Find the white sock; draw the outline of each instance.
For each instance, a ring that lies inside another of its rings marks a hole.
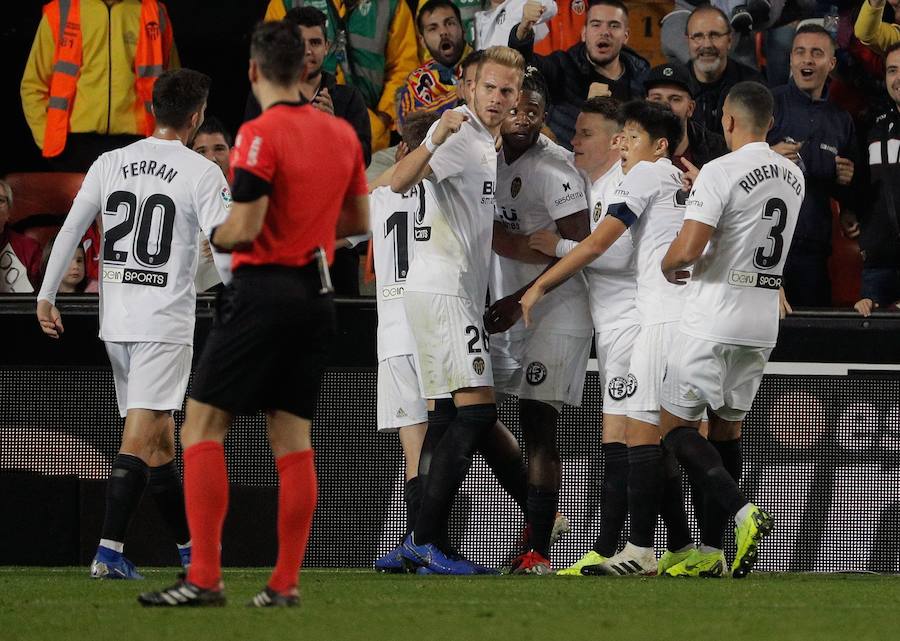
[[[106,539],[101,539],[98,546],[103,547],[121,554],[124,549],[124,544],[125,543]]]
[[[749,515],[754,505],[748,502],[736,513],[734,520],[737,525],[740,525]]]
[[[702,544],[699,548],[700,553],[705,554],[717,553],[722,553],[722,550],[718,548],[704,544]]]

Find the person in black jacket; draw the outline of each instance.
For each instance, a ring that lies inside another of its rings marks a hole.
[[[666,64],[652,68],[645,80],[646,99],[650,101],[666,104],[681,119],[684,129],[684,135],[672,153],[671,158],[673,165],[690,173],[696,169],[700,169],[707,162],[728,153],[728,149],[724,137],[707,129],[699,123],[691,119],[695,109],[695,102],[693,98],[691,78],[686,68],[676,64]]]
[[[605,87],[596,88],[592,95],[609,95],[622,102],[643,96],[642,80],[651,65],[645,59],[625,45],[628,40],[628,9],[621,0],[590,0],[581,42],[565,51],[556,51],[546,57],[534,54],[534,26],[545,8],[531,2],[525,6],[522,21],[510,30],[509,45],[524,55],[527,64],[537,66],[547,83],[552,107],[547,123],[560,144],[571,150],[571,139],[574,134],[575,121],[589,95],[592,83],[600,83]]]
[[[690,58],[689,70],[693,83],[692,91],[696,105],[692,118],[711,131],[721,135],[723,131],[721,121],[723,104],[731,87],[742,81],[765,82],[758,71],[729,57],[733,39],[732,27],[728,17],[721,9],[711,5],[702,5],[693,10],[687,22],[686,33]]]
[[[302,35],[306,44],[306,60],[307,64],[306,77],[299,87],[302,97],[322,111],[332,114],[349,122],[356,132],[362,146],[365,164],[369,164],[371,160],[371,133],[368,112],[361,93],[357,88],[349,85],[338,85],[334,75],[323,70],[322,65],[330,44],[326,39],[326,15],[312,6],[301,6],[290,9],[284,19],[299,26]],[[259,116],[261,112],[259,104],[250,92],[245,111],[244,122]]]
[[[864,261],[862,277],[861,298],[854,307],[867,317],[877,307],[899,306],[900,302],[900,41],[887,48],[885,58],[885,82],[892,104],[876,116],[868,137],[868,164],[865,168],[869,185],[865,206],[861,208],[858,226],[849,216],[841,220],[845,230],[851,237],[858,234],[859,244]]]

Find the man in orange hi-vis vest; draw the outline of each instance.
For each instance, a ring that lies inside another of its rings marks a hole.
[[[23,110],[36,143],[55,171],[86,171],[101,153],[124,146],[152,133],[154,124],[150,106],[154,81],[165,71],[180,66],[166,6],[156,0],[53,0],[45,5],[21,83],[21,94]]]

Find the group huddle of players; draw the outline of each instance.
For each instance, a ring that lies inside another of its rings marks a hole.
[[[374,246],[378,310],[378,429],[398,431],[406,459],[407,536],[375,565],[377,570],[446,574],[493,573],[463,557],[448,541],[447,525],[451,504],[477,450],[522,511],[527,524],[524,546],[509,568],[512,573],[551,574],[550,545],[569,525],[557,511],[562,469],[554,433],[562,404],[580,405],[593,336],[603,392],[601,528],[592,550],[560,574],[728,576],[723,538],[733,518],[737,551],[729,572],[738,579],[753,570],[760,540],[772,529],[773,518],[740,494],[741,424],[752,404],[778,331],[781,275],[805,190],[799,167],[770,149],[764,138],[772,120],[773,98],[764,86],[747,82],[734,86],[724,104],[722,124],[731,153],[685,174],[669,160],[682,134],[682,123],[667,107],[642,100],[619,105],[612,97],[590,97],[578,117],[572,155],[541,133],[548,104],[545,84],[515,51],[502,46],[486,49],[473,81],[459,90],[467,103],[441,115],[413,114],[403,126],[404,156],[370,188],[371,235]],[[517,396],[527,467],[515,438],[497,419],[497,402]],[[694,543],[683,506],[681,466],[700,491],[694,499],[701,541]],[[658,561],[653,544],[658,515],[667,527],[667,549]],[[627,519],[631,520],[628,541],[623,550],[616,548]]]

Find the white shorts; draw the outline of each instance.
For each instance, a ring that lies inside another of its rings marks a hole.
[[[395,431],[403,427],[427,422],[427,406],[420,389],[414,355],[398,355],[378,362],[377,387],[377,431]]]
[[[534,331],[510,341],[504,334],[492,338],[494,350],[502,354],[494,360],[496,387],[499,392],[517,396],[521,399],[544,401],[560,409],[557,405],[563,403],[574,406],[581,406],[587,362],[590,356],[591,336],[582,337],[543,331]],[[509,368],[507,363],[515,363],[514,367]]]
[[[750,409],[760,385],[772,348],[732,345],[702,339],[679,333],[668,354],[665,377],[662,386],[662,407],[672,414],[688,421],[701,420],[707,406],[718,416],[727,421],[742,421]]]
[[[596,352],[601,389],[605,389],[602,401],[602,413],[622,416],[627,415],[626,404],[628,398],[635,393],[633,378],[629,378],[631,356],[635,341],[640,331],[640,325],[631,325],[604,331],[595,335]]]
[[[659,426],[660,391],[667,354],[678,331],[678,321],[642,326],[634,342],[628,377],[628,391],[630,393],[625,402],[627,417],[637,420]]]
[[[403,297],[408,320],[415,340],[419,364],[418,372],[422,395],[428,399],[437,398],[460,389],[475,387],[490,387],[494,386],[488,335],[482,326],[483,305],[474,303],[468,299],[456,296],[407,291]]]
[[[129,409],[167,410],[172,411],[182,408],[191,370],[193,349],[191,345],[153,342],[104,342],[111,363],[119,412],[123,418]]]

